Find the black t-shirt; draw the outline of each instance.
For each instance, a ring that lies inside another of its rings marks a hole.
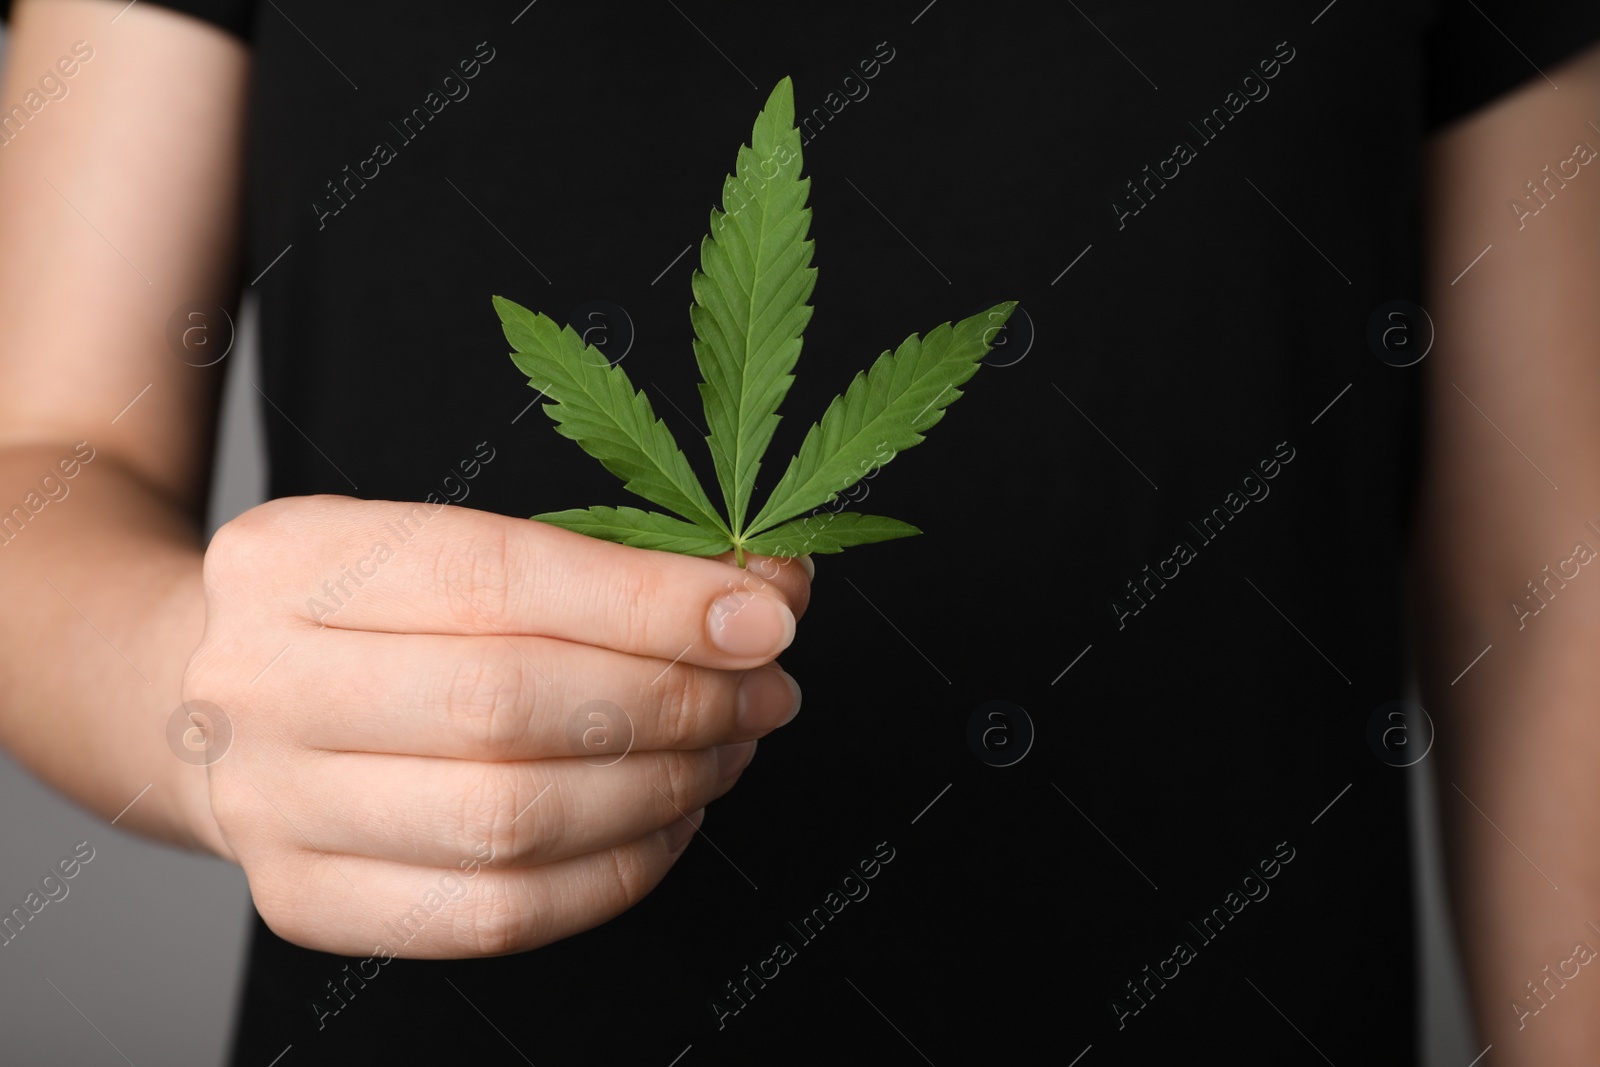
[[[1417,365],[1379,354],[1397,302],[1418,298],[1418,141],[1600,37],[1600,4],[1547,4],[1529,21],[1507,3],[1033,5],[758,6],[746,4],[314,4],[175,3],[246,37],[254,53],[245,276],[260,294],[272,493],[445,499],[513,515],[629,500],[617,481],[552,429],[507,356],[491,293],[571,321],[603,313],[611,346],[702,468],[687,285],[709,206],[771,85],[792,74],[813,194],[817,308],[773,450],[784,455],[854,373],[907,335],[1014,297],[1025,312],[924,445],[871,480],[871,511],[916,523],[924,536],[820,559],[813,604],[784,663],[806,689],[802,715],[772,738],[659,889],[613,923],[530,953],[488,960],[364,962],[297,949],[256,924],[233,1062],[237,1065],[382,1062],[394,1056],[511,1063],[937,1063],[1080,1062],[1404,1063],[1415,1049],[1412,891],[1404,771],[1381,760],[1369,734],[1406,684],[1397,589],[1414,479]]]

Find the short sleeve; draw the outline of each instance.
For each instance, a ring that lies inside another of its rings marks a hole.
[[[1531,78],[1537,78],[1600,39],[1600,3],[1595,0],[1551,0],[1531,7],[1520,0],[1442,0],[1428,35],[1427,127],[1432,132],[1479,108]]]
[[[218,26],[247,42],[250,40],[257,6],[256,0],[140,0],[147,3],[156,2],[161,6],[186,14]],[[10,22],[12,0],[0,0],[0,21]]]

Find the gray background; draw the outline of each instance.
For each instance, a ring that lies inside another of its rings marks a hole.
[[[56,861],[87,839],[96,855],[70,883],[68,896],[46,906],[14,941],[0,946],[0,1050],[6,1063],[85,1066],[121,1064],[210,1067],[223,1062],[233,1022],[250,912],[247,883],[241,871],[231,865],[159,846],[119,831],[57,796],[0,752],[0,912],[10,912]],[[1465,998],[1442,895],[1430,767],[1427,761],[1395,773],[1411,777],[1411,818],[1421,844],[1415,859],[1423,966],[1419,975],[1427,1049],[1424,1067],[1467,1067],[1481,1051],[1466,1022]],[[240,315],[238,341],[225,362],[229,372],[209,523],[210,529],[265,499],[262,432],[251,383],[256,380],[255,310],[248,296]],[[284,1048],[250,1049],[248,1059],[267,1067]],[[0,72],[4,61],[4,30],[0,27]],[[294,1067],[292,1050],[279,1067]]]

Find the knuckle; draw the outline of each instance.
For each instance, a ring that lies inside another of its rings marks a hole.
[[[471,536],[442,539],[436,546],[433,559],[433,576],[437,585],[443,587],[452,621],[465,629],[476,629],[486,622],[498,630],[510,626],[514,602],[510,578],[512,567],[510,540],[505,526],[497,524]]]
[[[607,850],[611,868],[610,879],[615,906],[614,911],[619,913],[635,906],[648,894],[655,884],[655,879],[646,865],[644,850],[633,845],[614,846]]]
[[[249,509],[220,526],[206,545],[202,565],[202,584],[208,594],[208,610],[232,604],[235,593],[257,593],[271,584],[288,582],[296,576],[318,531],[326,530],[336,506],[348,506],[349,500],[331,496],[275,498]]]
[[[269,789],[270,796],[255,785],[261,763],[257,757],[247,769],[231,759],[210,766],[207,799],[209,810],[220,834],[249,872],[252,865],[259,871],[268,870],[281,877],[298,861],[305,861],[306,839],[295,826],[316,834],[304,806],[295,804],[295,798],[304,794],[298,784],[290,780]]]
[[[218,692],[215,658],[219,650],[208,625],[207,632],[186,661],[180,681],[180,701],[187,703],[195,700],[212,698]]]
[[[455,664],[444,697],[445,718],[454,732],[489,759],[511,757],[528,733],[528,717],[522,710],[523,677],[520,664],[497,654],[463,658]]]
[[[523,793],[533,786],[507,766],[486,764],[481,766],[472,784],[462,799],[463,807],[460,824],[472,840],[487,842],[492,855],[518,859],[535,850],[543,852],[559,847],[561,820],[538,810],[543,805],[530,803],[534,796],[524,798]]]
[[[251,877],[248,881],[253,904],[263,921],[274,934],[288,942],[307,947],[305,938],[296,909],[287,905],[276,880]]]
[[[662,688],[657,709],[657,724],[664,747],[673,749],[693,747],[701,735],[708,700],[712,698],[711,689],[706,673],[701,669],[681,664],[668,669],[658,683]]]
[[[661,791],[670,803],[669,808],[662,813],[668,820],[678,818],[697,809],[701,804],[697,802],[714,777],[715,753],[708,751],[664,751],[659,754],[666,786]],[[709,756],[714,773],[708,775],[704,770]]]
[[[210,811],[222,835],[231,845],[240,832],[253,820],[253,806],[244,792],[229,785],[222,776],[214,772],[211,779],[208,798]]]
[[[252,692],[258,697],[280,688],[287,670],[260,676],[260,684],[252,691],[249,684],[271,660],[275,652],[264,652],[260,619],[249,620],[236,613],[228,613],[219,618],[217,611],[208,608],[205,632],[186,661],[180,680],[180,697],[181,701],[209,700],[224,706],[233,714],[255,702],[243,698]]]
[[[291,856],[274,857],[271,864],[257,864],[246,870],[249,889],[254,906],[269,929],[285,940],[302,947],[317,948],[315,940],[319,928],[314,916],[305,906],[304,889],[311,876],[307,862]]]
[[[259,562],[273,525],[271,514],[273,501],[248,510],[220,526],[210,540],[203,558],[202,571],[204,584],[207,589],[229,589],[248,578]]]
[[[476,956],[500,956],[536,946],[545,942],[544,932],[548,927],[548,921],[542,908],[527,896],[504,885],[500,885],[469,895],[470,904],[460,909],[457,935]]]
[[[659,613],[663,604],[671,602],[664,594],[665,579],[655,568],[643,565],[643,561],[637,561],[634,565],[618,572],[613,579],[616,631],[626,649],[644,649],[652,647],[652,613]]]

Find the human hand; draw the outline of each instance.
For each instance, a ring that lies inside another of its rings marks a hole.
[[[297,945],[352,956],[386,943],[392,955],[433,958],[496,955],[530,949],[602,923],[630,907],[657,885],[693,835],[707,804],[729,790],[753,755],[755,740],[788,721],[799,706],[799,687],[772,661],[790,642],[810,597],[807,566],[754,556],[749,567],[610,544],[539,523],[466,509],[320,496],[278,499],[253,509],[219,530],[205,557],[207,628],[185,674],[184,700],[215,703],[232,723],[232,746],[208,768],[209,809],[215,824],[196,833],[245,869],[257,910],[272,930]],[[590,744],[601,721],[629,744],[620,758]]]

